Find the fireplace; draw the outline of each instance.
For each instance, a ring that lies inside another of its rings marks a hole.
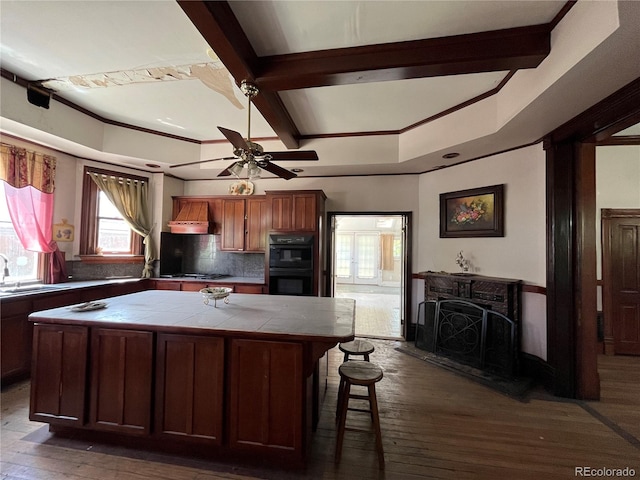
[[[430,272],[421,275],[425,280],[425,301],[419,307],[416,334],[416,346],[448,359],[504,377],[513,377],[518,375],[520,343],[520,306],[521,282],[517,280],[471,275],[460,275]]]

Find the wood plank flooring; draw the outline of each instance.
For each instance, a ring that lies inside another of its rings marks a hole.
[[[373,433],[347,432],[341,462],[336,466],[333,461],[336,429],[334,419],[338,379],[336,371],[343,355],[335,348],[330,352],[329,365],[331,376],[318,430],[314,436],[308,467],[305,471],[252,467],[215,461],[180,457],[58,438],[47,432],[45,425],[28,421],[28,383],[21,383],[2,392],[0,479],[128,480],[301,479],[533,479],[575,479],[575,467],[610,468],[632,467],[640,478],[640,357],[599,357],[602,392],[602,402],[578,402],[559,399],[537,390],[524,402],[508,397],[460,376],[395,350],[397,341],[371,340],[377,348],[371,359],[384,369],[384,378],[377,386],[386,468],[384,472],[378,470]],[[371,427],[368,415],[349,413],[348,421],[352,426]]]

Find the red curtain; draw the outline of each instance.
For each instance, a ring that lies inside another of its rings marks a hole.
[[[54,199],[55,158],[5,144],[1,144],[0,179],[7,183],[4,190],[10,217],[17,235],[26,250],[49,254],[49,283],[57,283],[66,281],[67,277],[64,253],[59,250],[56,242],[52,238],[52,226]]]

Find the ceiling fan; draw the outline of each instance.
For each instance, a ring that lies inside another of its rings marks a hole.
[[[173,168],[215,161],[236,159],[233,163],[217,175],[226,176],[234,175],[239,177],[246,166],[249,179],[259,178],[261,168],[286,180],[297,177],[295,173],[270,162],[273,161],[317,161],[318,157],[316,151],[292,151],[264,152],[262,146],[251,141],[250,133],[251,123],[251,101],[259,92],[258,88],[244,79],[239,87],[248,100],[248,118],[247,139],[244,139],[240,133],[220,126],[218,128],[234,148],[233,152],[234,156],[198,161],[169,166]]]

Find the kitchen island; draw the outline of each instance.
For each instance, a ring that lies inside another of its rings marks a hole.
[[[304,465],[313,427],[317,419],[322,377],[319,360],[337,343],[354,339],[355,301],[347,299],[239,294],[230,294],[229,303],[204,304],[202,295],[195,292],[150,290],[108,299],[94,309],[64,307],[32,313],[29,318],[34,324],[34,336],[30,420],[49,423],[51,431],[63,433],[92,433],[93,437],[154,447],[228,457],[265,459],[299,466]]]

